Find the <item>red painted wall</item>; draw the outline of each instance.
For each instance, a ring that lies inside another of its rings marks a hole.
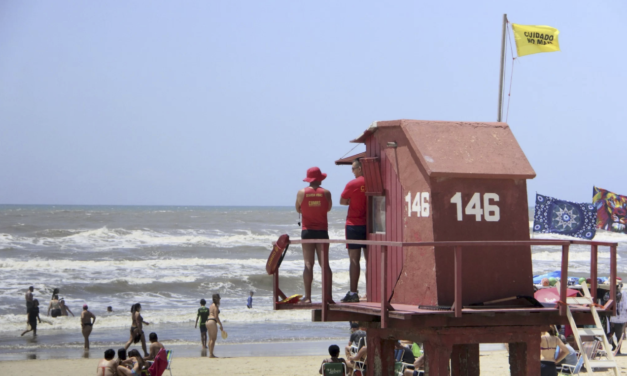
[[[402,214],[400,210],[402,199],[402,189],[396,173],[387,154],[380,146],[381,145],[375,137],[370,137],[366,142],[366,151],[368,157],[380,157],[381,173],[383,183],[385,188],[386,206],[386,234],[371,234],[368,226],[368,240],[402,241],[403,237],[403,227],[401,222]],[[369,258],[367,268],[368,272],[367,287],[368,302],[381,302],[380,276],[381,269],[380,247],[368,246]],[[387,273],[388,279],[388,297],[391,296],[394,286],[402,269],[403,263],[403,251],[401,247],[388,248],[388,269]]]
[[[365,140],[367,157],[380,157],[386,200],[386,234],[368,234],[371,240],[419,241],[472,240],[529,240],[526,180],[520,179],[430,177],[421,162],[425,158],[414,147],[400,126],[383,126]],[[415,305],[452,305],[453,299],[454,264],[451,249],[436,250],[432,247],[409,247],[404,250],[388,249],[388,298],[392,293],[391,302]],[[517,295],[532,295],[532,282],[531,252],[529,247],[493,247],[463,250],[463,304],[475,303]],[[465,208],[475,192],[480,194],[482,207],[485,193],[497,193],[500,201],[491,203],[498,205],[500,213],[500,221],[486,221],[484,217],[477,221],[475,216],[465,215]],[[368,301],[379,302],[381,298],[380,285],[380,247],[369,247],[368,278],[367,285]],[[428,194],[429,215],[417,215],[406,201],[408,194],[412,203],[418,193]],[[457,221],[457,206],[450,201],[456,192],[460,192],[462,201],[462,221]],[[397,142],[397,148],[387,148],[387,142]]]

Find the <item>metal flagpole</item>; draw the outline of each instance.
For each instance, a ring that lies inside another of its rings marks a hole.
[[[502,122],[502,113],[503,93],[504,75],[505,53],[505,47],[507,20],[507,14],[504,14],[503,17],[502,38],[501,49],[501,55],[500,74],[498,108],[497,122]]]

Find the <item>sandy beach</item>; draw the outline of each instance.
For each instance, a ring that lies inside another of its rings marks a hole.
[[[239,357],[211,359],[207,358],[175,358],[172,363],[172,374],[178,376],[197,376],[210,374],[219,375],[270,375],[277,376],[300,375],[317,375],[320,364],[325,356],[303,356],[301,357]],[[0,363],[3,375],[38,376],[44,374],[48,376],[81,375],[93,375],[96,368],[97,360],[93,359],[73,359],[69,360],[56,359],[52,360],[6,361]],[[481,375],[509,375],[508,354],[504,351],[492,351],[482,353],[480,358]],[[617,358],[622,374],[627,374],[627,355]],[[599,372],[593,374],[601,376],[612,375],[612,372]]]

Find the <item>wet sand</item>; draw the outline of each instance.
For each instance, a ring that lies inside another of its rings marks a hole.
[[[318,375],[318,370],[321,362],[326,356],[310,356],[272,357],[229,357],[215,359],[203,358],[173,358],[172,373],[178,376],[197,376],[210,374],[221,375],[249,375],[253,376],[266,375],[280,376],[297,375]],[[98,359],[53,359],[49,360],[5,361],[0,362],[0,369],[3,375],[37,376],[94,375]],[[491,351],[482,353],[480,359],[481,375],[509,375],[508,357],[506,351]],[[617,358],[622,374],[627,374],[627,356],[622,356]],[[593,374],[598,376],[613,375],[610,371],[605,372],[600,371]]]

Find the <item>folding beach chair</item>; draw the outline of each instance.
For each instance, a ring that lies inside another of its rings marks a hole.
[[[615,350],[613,351],[613,355],[616,356],[617,356],[618,352],[620,349],[622,345],[623,341],[625,337],[625,334],[623,333],[622,332],[620,338],[617,338],[617,344]]]
[[[357,343],[353,342],[350,349],[352,355],[354,356],[365,344],[365,337],[361,337]]]
[[[562,373],[573,374],[579,374],[583,366],[584,362],[584,358],[579,353],[577,362],[575,365],[567,364],[562,364],[561,367],[561,371]]]
[[[403,363],[399,361],[396,361],[395,363],[394,372],[394,376],[403,376]],[[395,354],[397,350],[395,350]]]
[[[395,349],[394,352],[395,361],[397,362],[401,362],[404,355],[404,351],[406,350],[399,349]]]
[[[346,374],[346,367],[344,363],[326,363],[322,365],[322,372],[323,376],[345,376]]]
[[[586,355],[590,360],[597,358],[600,341],[596,340],[592,340],[594,341],[583,342],[582,345],[583,349],[581,351],[580,355],[581,357],[581,353]]]
[[[167,366],[166,370],[170,372],[170,376],[172,376],[171,366],[172,358],[172,350],[168,350],[166,351],[167,355]]]
[[[362,361],[355,361],[352,375],[355,376],[366,376],[366,361],[365,359]]]

